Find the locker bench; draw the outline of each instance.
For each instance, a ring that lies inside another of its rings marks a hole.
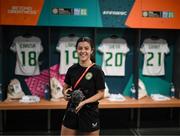
[[[99,107],[100,109],[117,108],[163,108],[176,107],[180,107],[180,99],[173,99],[165,101],[154,101],[149,97],[145,97],[139,100],[135,100],[128,97],[126,97],[126,100],[122,102],[120,101],[110,101],[106,98],[103,99],[99,101]],[[18,101],[6,101],[0,102],[0,110],[31,110],[50,109],[65,109],[67,104],[67,103],[63,98],[59,100],[61,101],[55,101],[57,102],[41,99],[39,103],[21,103]]]
[[[180,107],[180,99],[173,99],[165,101],[154,101],[149,97],[145,97],[139,100],[135,100],[128,97],[126,97],[126,100],[122,102],[120,101],[110,101],[106,98],[103,99],[99,101],[99,108],[102,109],[109,109],[124,108],[128,108],[132,110],[132,112],[134,108],[138,109],[137,114],[137,129],[141,128],[140,127],[140,122],[141,118],[140,116],[141,112],[141,108],[173,108]],[[7,110],[48,110],[48,120],[47,129],[50,130],[51,126],[51,110],[56,109],[65,109],[67,104],[67,100],[66,102],[63,98],[59,101],[55,101],[57,102],[52,101],[48,101],[43,99],[41,99],[39,103],[21,103],[18,101],[6,101],[0,102],[0,111],[1,115],[0,116],[0,120],[2,120],[3,119],[2,112],[5,112],[5,114]],[[3,124],[4,123],[0,122],[0,131],[4,130],[3,129]]]

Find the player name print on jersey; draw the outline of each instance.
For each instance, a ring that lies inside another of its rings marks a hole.
[[[125,76],[125,63],[126,55],[129,51],[126,40],[122,38],[106,38],[104,39],[103,39],[98,49],[102,54],[103,52],[103,57],[102,68],[105,73],[106,76]]]
[[[72,36],[74,37],[68,36],[70,37],[66,36],[61,38],[60,37],[58,44],[56,48],[56,50],[60,52],[60,64],[61,68],[59,69],[59,73],[62,74],[66,74],[67,71],[69,67],[75,63],[78,63],[78,57],[75,46],[77,41],[79,38],[80,37]]]
[[[144,55],[143,71],[143,75],[154,76],[160,76],[165,75],[165,71],[164,64],[165,54],[168,54],[169,52],[168,44],[167,44],[166,40],[162,39],[154,39],[148,38],[146,39],[145,39],[140,50]]]
[[[41,52],[43,51],[43,47],[42,47],[40,38],[35,36],[27,37],[19,36],[15,38],[12,45],[11,44],[10,50],[17,53],[16,63],[15,74],[18,75],[30,76],[35,75],[39,75],[40,73],[38,61],[38,58]]]

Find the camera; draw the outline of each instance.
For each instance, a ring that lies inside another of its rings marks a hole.
[[[69,110],[72,110],[70,111],[75,112],[75,110],[79,103],[85,99],[85,97],[83,93],[80,89],[77,90],[69,91],[71,104],[70,105]]]

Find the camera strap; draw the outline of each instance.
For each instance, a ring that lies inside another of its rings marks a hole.
[[[91,64],[91,65],[86,68],[86,69],[80,77],[75,84],[73,88],[75,89],[84,76],[90,68],[94,65],[96,64],[94,63]]]

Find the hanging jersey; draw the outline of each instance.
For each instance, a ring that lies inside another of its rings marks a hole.
[[[103,53],[103,59],[102,68],[105,73],[106,76],[125,76],[125,61],[127,52],[129,52],[129,49],[127,45],[126,40],[125,40],[121,38],[107,38],[103,40],[101,44],[98,48],[99,51]]]
[[[38,75],[40,74],[38,60],[38,58],[40,54],[43,50],[43,47],[42,47],[40,38],[34,36],[30,37],[27,37],[19,36],[14,39],[13,43],[10,48],[12,51],[17,53],[16,65],[15,74],[18,75],[23,75],[27,76]]]
[[[145,39],[141,48],[140,49],[140,50],[144,55],[143,73],[143,75],[156,76],[160,76],[165,74],[164,62],[165,54],[169,53],[169,49],[166,40],[162,39],[159,39],[153,40],[149,38],[147,39]]]
[[[67,71],[69,67],[73,65],[74,63],[78,63],[78,57],[75,46],[77,41],[80,38],[78,37],[62,37],[61,39],[60,37],[58,44],[56,48],[56,50],[60,52],[60,64],[61,68],[59,69],[59,73],[62,74],[66,74]]]

